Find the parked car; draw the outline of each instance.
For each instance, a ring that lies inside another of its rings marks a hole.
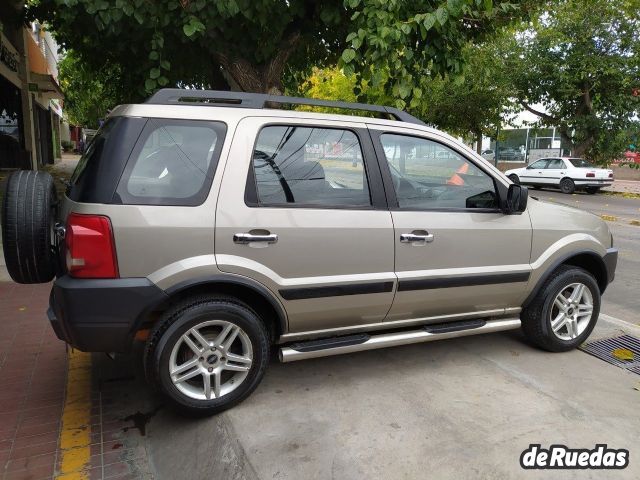
[[[385,107],[243,93],[171,89],[159,91],[144,104],[120,106],[113,111],[80,160],[58,211],[52,177],[44,172],[17,171],[9,177],[3,204],[2,229],[6,265],[13,279],[21,283],[53,282],[48,317],[57,336],[82,352],[127,352],[143,341],[146,378],[176,406],[200,415],[219,412],[245,399],[261,382],[273,348],[285,362],[521,328],[527,340],[552,353],[571,350],[586,340],[597,322],[603,293],[613,279],[618,255],[606,223],[591,213],[528,198],[526,187],[511,183],[506,176],[460,142],[401,111]],[[276,104],[303,104],[383,113],[384,119],[273,109]],[[312,145],[327,145],[360,155],[359,170],[348,163],[306,154]],[[433,150],[447,154],[430,156]]]
[[[495,160],[495,153],[493,150],[489,149],[485,150],[484,149],[481,153],[481,156],[485,159],[492,162]]]
[[[595,194],[603,187],[611,185],[614,179],[613,171],[609,169],[599,168],[584,159],[565,157],[559,158],[554,157],[541,159],[524,168],[508,170],[504,173],[516,184],[531,185],[538,188],[543,187],[559,188],[563,193],[572,194],[576,189],[583,190],[590,194]]]

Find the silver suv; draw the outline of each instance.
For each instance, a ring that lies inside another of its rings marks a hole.
[[[552,352],[572,350],[589,336],[598,318],[601,295],[614,277],[617,255],[609,229],[599,217],[577,210],[528,198],[526,188],[512,183],[484,159],[448,135],[428,127],[407,113],[386,107],[240,93],[168,89],[159,91],[144,104],[116,107],[81,159],[61,204],[57,205],[51,177],[41,172],[15,172],[8,180],[3,209],[3,237],[7,267],[14,280],[24,283],[47,282],[54,278],[48,315],[57,336],[82,351],[127,352],[138,342],[146,342],[144,358],[147,377],[174,405],[193,413],[215,413],[241,402],[259,385],[273,348],[284,362],[519,328],[530,342]],[[286,105],[308,105],[365,112],[363,117],[283,109]]]

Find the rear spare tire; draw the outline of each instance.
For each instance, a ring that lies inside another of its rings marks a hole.
[[[9,176],[6,183],[2,208],[2,238],[5,262],[9,274],[15,282],[24,284],[43,283],[51,281],[55,275],[54,230],[57,201],[56,190],[51,175],[45,172],[27,171],[16,171]]]

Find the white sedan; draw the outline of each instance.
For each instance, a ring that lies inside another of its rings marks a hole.
[[[582,189],[591,194],[598,192],[600,188],[613,184],[613,171],[609,169],[599,168],[583,159],[565,157],[541,158],[525,168],[512,169],[505,172],[512,182],[519,184],[531,185],[536,188],[545,187],[553,187],[558,188],[564,193],[571,194],[577,189]]]

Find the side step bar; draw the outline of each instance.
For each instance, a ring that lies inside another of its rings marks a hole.
[[[519,318],[508,319],[488,320],[474,320],[435,325],[427,325],[419,329],[375,335],[360,334],[296,343],[280,349],[279,358],[283,363],[314,358],[344,354],[362,351],[460,337],[516,329],[522,325]]]

